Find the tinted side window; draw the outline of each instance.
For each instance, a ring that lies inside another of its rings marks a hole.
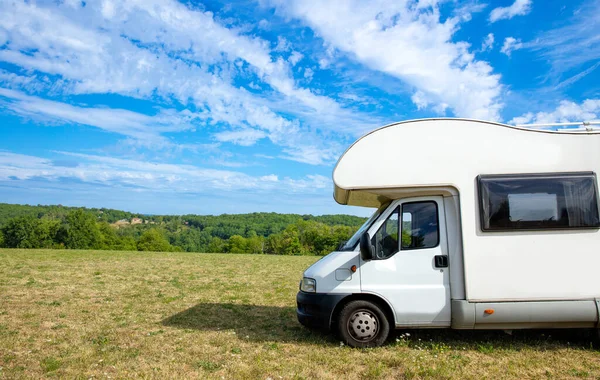
[[[487,231],[568,228],[600,227],[600,222],[597,199],[596,181],[595,174],[581,174],[514,176],[479,176],[480,210],[482,230]]]
[[[401,246],[403,250],[425,248],[431,248],[436,247],[439,243],[439,234],[438,211],[436,202],[430,201],[422,202],[406,203],[402,205],[402,242]]]
[[[373,238],[372,241],[375,247],[375,259],[385,259],[390,257],[399,251],[399,208],[396,208],[381,226]]]

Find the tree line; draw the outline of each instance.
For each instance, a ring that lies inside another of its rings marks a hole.
[[[336,249],[340,243],[350,238],[365,219],[347,215],[330,215],[320,216],[289,214],[263,213],[212,216],[190,215],[177,216],[165,215],[159,216],[136,214],[110,209],[92,209],[57,206],[36,206],[0,204],[0,247],[15,248],[88,249],[111,250],[174,251],[229,253],[258,253],[284,255],[324,255]]]

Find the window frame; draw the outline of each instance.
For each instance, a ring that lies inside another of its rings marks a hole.
[[[398,202],[391,208],[392,204],[388,205],[388,206],[392,211],[388,213],[381,213],[380,218],[385,215],[382,222],[378,226],[371,238],[371,244],[374,238],[376,240],[376,236],[380,229],[384,227],[386,223],[389,219],[397,210],[401,213],[401,207],[402,203]],[[372,260],[386,260],[391,258],[397,254],[401,251],[401,216],[399,213],[398,218],[398,250],[389,256],[382,258],[377,257],[376,252]],[[376,244],[374,247],[375,251],[377,249]]]
[[[399,243],[400,247],[399,251],[408,251],[437,248],[440,244],[441,240],[440,233],[440,222],[439,209],[438,202],[432,199],[428,200],[412,201],[409,202],[401,203],[400,214]],[[402,217],[404,213],[403,210],[404,205],[415,204],[419,203],[433,203],[435,207],[437,223],[436,222],[437,232],[437,240],[434,246],[427,247],[423,247],[403,248],[402,245],[402,235],[403,219]]]
[[[546,232],[556,230],[596,230],[600,229],[600,223],[595,226],[554,226],[540,227],[538,226],[529,228],[525,227],[513,228],[502,227],[492,228],[486,228],[484,224],[485,218],[484,211],[483,180],[516,180],[555,179],[572,178],[591,179],[594,187],[596,206],[598,215],[600,218],[600,196],[598,190],[598,183],[596,173],[591,171],[584,172],[565,172],[543,173],[502,174],[488,175],[479,175],[476,177],[477,187],[477,194],[479,210],[479,225],[480,231],[484,233],[507,232],[513,232],[517,233],[521,232]]]

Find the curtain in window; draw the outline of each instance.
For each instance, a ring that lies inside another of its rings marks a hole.
[[[481,192],[480,196],[482,200],[481,202],[482,212],[480,215],[483,220],[481,221],[484,229],[490,229],[490,209],[489,200],[491,195],[487,184],[483,184],[480,188]]]
[[[589,226],[597,224],[597,213],[592,207],[597,205],[595,198],[595,188],[593,183],[588,180],[564,179],[563,184],[565,195],[565,201],[569,222],[569,226]]]
[[[564,180],[563,185],[565,197],[565,201],[566,209],[568,217],[568,226],[579,226],[584,224],[584,214],[583,209],[585,208],[582,188],[579,184],[572,181]]]

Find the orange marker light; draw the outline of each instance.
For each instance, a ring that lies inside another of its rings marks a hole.
[[[352,265],[350,269],[353,273],[356,272],[357,268],[356,265]]]
[[[487,309],[483,311],[485,312],[484,313],[488,315],[490,315],[494,314],[494,309]]]

